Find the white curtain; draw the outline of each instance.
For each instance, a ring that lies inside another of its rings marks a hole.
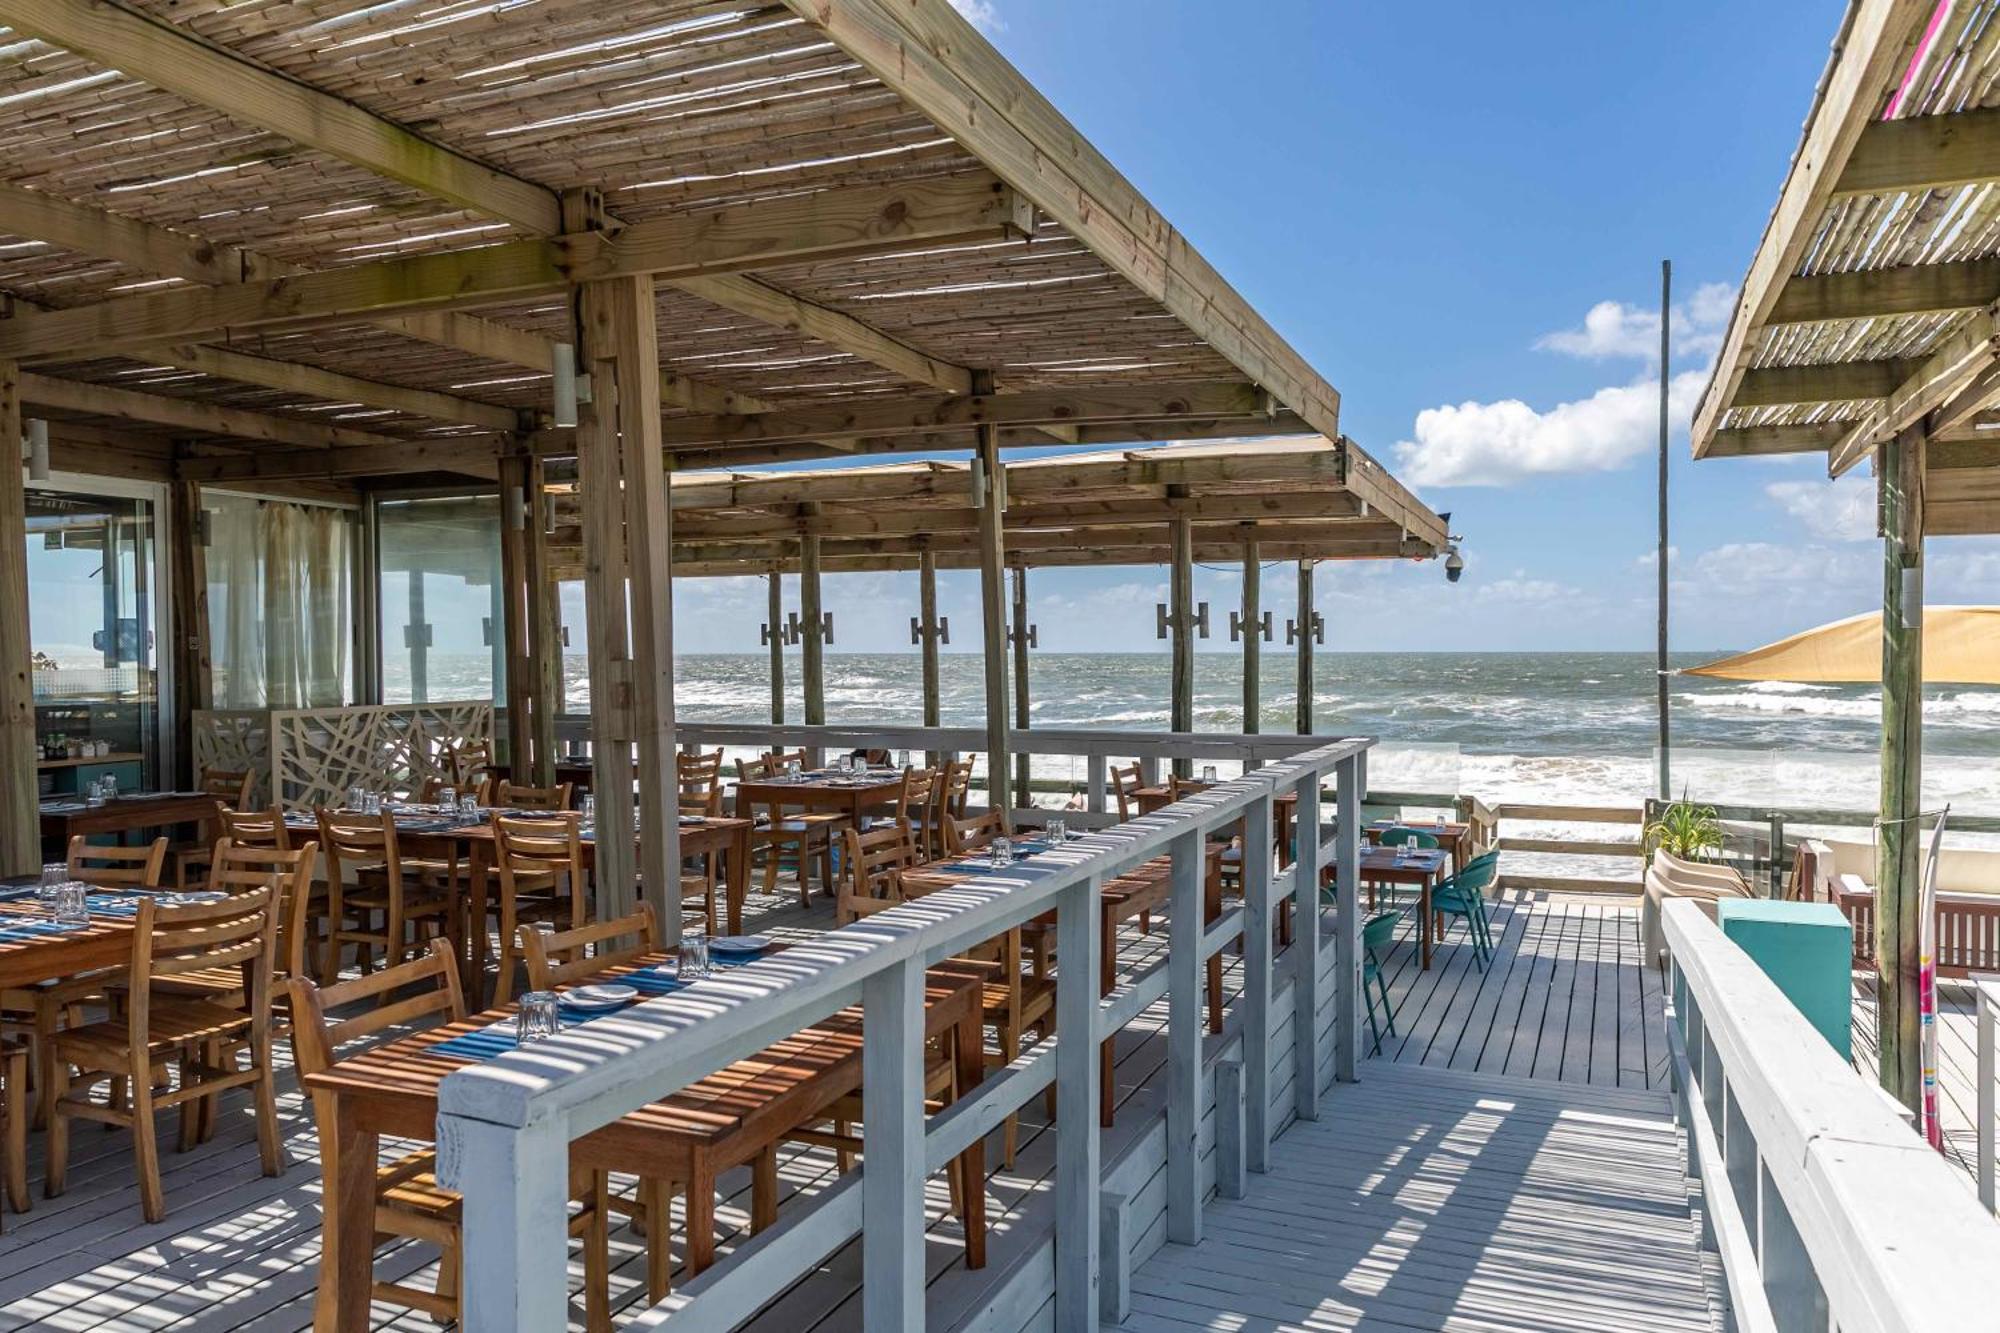
[[[207,558],[216,706],[223,708],[301,708],[339,706],[347,702],[348,654],[352,637],[348,525],[345,513],[326,507],[212,496],[213,537]]]

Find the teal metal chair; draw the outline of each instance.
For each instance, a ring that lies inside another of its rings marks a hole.
[[[1406,846],[1427,850],[1436,850],[1440,842],[1435,834],[1407,827],[1397,826],[1382,830],[1376,840],[1382,846]],[[1413,886],[1383,882],[1372,885],[1377,902],[1386,899],[1392,906],[1402,904],[1404,891],[1409,890],[1414,894]]]
[[[1499,852],[1493,851],[1477,857],[1433,889],[1431,902],[1434,913],[1463,919],[1474,950],[1475,965],[1481,972],[1494,951],[1486,907],[1486,892],[1496,877]]]
[[[1378,993],[1388,1036],[1396,1036],[1394,1010],[1380,964],[1393,943],[1396,928],[1403,915],[1401,911],[1392,909],[1373,914],[1364,922],[1362,932],[1362,976],[1364,997],[1373,1046],[1370,1054],[1380,1053],[1382,1032],[1378,1024],[1376,1003]]]

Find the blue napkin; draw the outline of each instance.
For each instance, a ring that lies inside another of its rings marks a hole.
[[[0,926],[0,943],[24,942],[38,938],[67,933],[76,928],[45,918],[28,918],[12,921]]]
[[[436,1056],[478,1061],[494,1058],[518,1047],[516,1017],[511,1015],[504,1019],[425,1048],[425,1053]],[[558,1021],[561,1028],[566,1030],[619,1011],[622,1006],[591,1010],[584,1010],[558,1005]]]

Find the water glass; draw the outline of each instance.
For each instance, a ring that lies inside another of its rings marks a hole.
[[[561,1029],[559,1017],[559,1003],[557,993],[550,991],[530,991],[521,995],[517,1019],[517,1043],[523,1046],[558,1035]]]
[[[455,788],[447,786],[439,789],[437,795],[437,805],[440,810],[449,813],[457,808],[457,793]]]
[[[594,819],[595,811],[593,795],[587,792],[581,795],[579,804],[580,822],[582,828],[586,833],[594,831]]]
[[[365,790],[360,784],[353,784],[347,790],[345,808],[353,813],[362,811],[365,800]]]
[[[1059,845],[1067,840],[1068,832],[1065,819],[1051,818],[1045,822],[1045,836],[1050,843]]]
[[[710,975],[710,958],[709,941],[705,931],[699,927],[684,930],[678,947],[677,962],[677,978],[684,983],[702,979]]]
[[[45,863],[41,868],[40,883],[37,895],[38,900],[44,904],[52,902],[55,889],[69,879],[67,864],[61,862]]]
[[[58,924],[68,927],[87,927],[90,919],[88,904],[88,886],[80,881],[65,881],[54,888],[53,915]]]
[[[103,796],[106,801],[116,799],[118,795],[118,782],[115,773],[105,773],[100,779],[102,786]]]
[[[1201,782],[1213,784],[1218,780],[1217,765],[1209,764],[1203,766],[1201,770]]]
[[[1014,860],[1012,842],[1010,838],[1002,836],[994,838],[989,845],[990,864],[996,868],[1004,868],[1010,866]]]
[[[797,779],[801,774],[801,765],[798,759],[794,758],[786,760],[785,771],[788,778]]]
[[[467,792],[460,796],[458,802],[459,813],[463,816],[473,818],[478,818],[479,808],[477,793]]]

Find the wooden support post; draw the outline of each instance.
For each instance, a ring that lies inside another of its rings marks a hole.
[[[1167,1239],[1179,1244],[1198,1244],[1202,1237],[1200,1153],[1204,964],[1201,952],[1204,929],[1202,906],[1205,860],[1200,832],[1181,833],[1170,845],[1167,1066]]]
[[[979,426],[977,466],[984,476],[983,495],[979,497],[979,528],[987,748],[990,806],[1006,811],[1013,806],[1009,785],[1008,758],[1011,747],[1007,709],[1009,700],[1004,577],[1005,546],[1003,524],[1006,480],[1000,457],[998,429],[990,425]]]
[[[166,545],[170,565],[169,592],[169,630],[173,668],[172,719],[177,787],[190,790],[199,782],[193,752],[193,713],[212,707],[212,668],[208,614],[205,535],[200,483],[182,481],[173,483],[169,495],[169,517]]]
[[[1029,632],[1026,565],[1017,565],[1012,572],[1013,609],[1011,637],[1013,668],[1014,723],[1019,732],[1026,733],[1030,726],[1029,659]],[[1030,755],[1024,751],[1015,757],[1015,786],[1023,805],[1032,804]],[[1026,744],[1018,739],[1015,744]]]
[[[824,616],[822,599],[820,539],[816,534],[806,533],[800,539],[800,622],[803,689],[803,720],[809,726],[823,726],[825,722],[824,638]]]
[[[530,584],[527,554],[527,473],[534,460],[520,454],[504,454],[497,459],[501,506],[500,545],[500,629],[505,658],[507,761],[512,778],[524,784],[531,781],[535,752],[533,733],[536,705],[537,680],[529,640],[529,608],[537,590]]]
[[[1320,932],[1319,883],[1321,876],[1320,789],[1318,775],[1309,773],[1296,784],[1292,894],[1294,931],[1290,955],[1293,984],[1293,1033],[1295,1113],[1300,1120],[1317,1121],[1319,1114],[1318,1033]]]
[[[30,637],[26,558],[27,541],[22,458],[23,433],[18,368],[13,361],[0,361],[0,875],[31,874],[41,862],[36,778],[35,715],[31,677],[32,642]]]
[[[530,730],[532,750],[531,779],[536,786],[554,786],[558,747],[557,722],[566,705],[565,657],[559,600],[560,588],[551,574],[547,517],[550,504],[542,462],[539,458],[528,461],[524,481],[526,539],[526,636],[535,712]]]
[[[1193,535],[1192,519],[1183,514],[1171,520],[1170,604],[1169,609],[1172,660],[1171,679],[1170,730],[1179,734],[1193,731],[1194,662]],[[1187,755],[1173,758],[1173,771],[1184,779],[1192,773],[1192,761]]]
[[[1243,828],[1242,880],[1244,907],[1242,998],[1246,1112],[1246,1164],[1249,1170],[1261,1173],[1268,1170],[1272,1132],[1270,1109],[1270,1058],[1274,951],[1272,886],[1273,882],[1274,812],[1269,792],[1247,808]]]
[[[923,726],[936,727],[940,725],[941,709],[940,653],[941,631],[937,613],[936,559],[934,553],[927,549],[919,555],[919,637],[921,654]],[[934,769],[941,763],[942,753],[934,750],[927,753],[926,764]]]
[[[426,620],[425,573],[414,561],[407,574],[407,620],[405,638],[409,661],[411,701],[421,703],[428,700],[428,664],[429,626]]]
[[[1314,657],[1313,619],[1314,615],[1313,562],[1302,558],[1298,563],[1296,624],[1297,628],[1296,647],[1297,674],[1296,729],[1299,735],[1310,735],[1313,731]]]
[[[1334,1076],[1340,1082],[1355,1082],[1361,1042],[1361,1015],[1364,1007],[1360,926],[1362,913],[1358,882],[1360,871],[1360,812],[1366,784],[1365,751],[1341,762],[1336,769],[1336,792],[1334,954]]]
[[[1242,669],[1243,673],[1242,688],[1243,712],[1241,729],[1244,734],[1256,734],[1260,731],[1261,697],[1261,647],[1262,643],[1261,576],[1258,541],[1248,538],[1244,544],[1244,560],[1242,578]]]
[[[767,621],[766,632],[770,664],[770,720],[775,725],[783,725],[785,710],[785,646],[786,630],[783,614],[782,573],[774,567],[767,575]]]
[[[1057,1117],[1056,1150],[1057,1231],[1055,1284],[1056,1328],[1087,1333],[1098,1326],[1100,1306],[1100,1136],[1096,1119],[1099,1102],[1098,979],[1089,969],[1072,969],[1073,976],[1056,976],[1056,1028],[1068,1036],[1068,1046],[1057,1040]],[[1100,951],[1102,881],[1094,876],[1066,892],[1057,906],[1057,952],[1075,958],[1097,958]]]
[[[1919,967],[1922,826],[1918,816],[1921,809],[1923,541],[1926,440],[1920,427],[1912,427],[1883,444],[1876,462],[1884,543],[1882,726],[1880,770],[1880,826],[1875,905],[1880,1080],[1883,1087],[1905,1105],[1916,1109],[1920,1092]]]
[[[863,1252],[862,1328],[907,1329],[923,1327],[925,1301],[924,1117],[923,1106],[924,1034],[924,974],[919,961],[907,960],[869,976],[862,984],[864,1017],[863,1068],[864,1152],[869,1164],[862,1181],[864,1234],[870,1239]],[[983,1188],[984,1181],[971,1181],[967,1188]]]

